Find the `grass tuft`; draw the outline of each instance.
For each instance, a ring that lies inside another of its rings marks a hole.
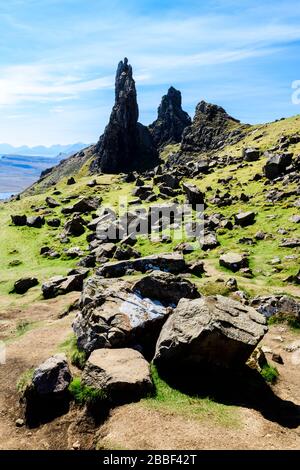
[[[260,372],[262,376],[266,381],[267,382],[272,384],[276,383],[277,379],[278,379],[279,373],[276,367],[274,367],[268,364],[265,364]]]
[[[74,398],[75,402],[81,405],[88,404],[94,404],[107,398],[105,393],[101,390],[95,389],[95,388],[84,385],[79,377],[75,377],[72,381],[69,386],[69,390]]]

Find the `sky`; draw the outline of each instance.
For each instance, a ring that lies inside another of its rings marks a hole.
[[[0,141],[15,145],[45,145],[96,142],[107,123],[114,100],[114,77],[118,62],[126,56],[133,67],[137,88],[141,123],[148,124],[154,120],[161,97],[171,85],[181,90],[184,109],[193,116],[196,104],[203,99],[223,106],[229,114],[247,123],[265,122],[300,113],[300,100],[292,101],[292,83],[300,78],[299,60],[300,54],[300,0],[205,0],[40,0],[7,0],[0,2]]]

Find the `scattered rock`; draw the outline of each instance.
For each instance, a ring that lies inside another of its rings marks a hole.
[[[30,216],[32,217],[27,217],[27,221],[26,225],[29,227],[40,228],[45,224],[45,220],[43,216]]]
[[[76,182],[74,178],[75,177],[71,177],[67,179],[67,185],[74,185]]]
[[[292,154],[288,153],[282,153],[284,154],[271,156],[267,162],[264,168],[264,173],[267,178],[271,180],[275,179],[276,178],[285,172],[287,167],[292,163]]]
[[[224,266],[225,268],[229,269],[234,272],[238,271],[243,268],[246,268],[248,265],[248,260],[246,257],[239,254],[230,252],[220,256],[219,261],[220,266]]]
[[[281,355],[277,353],[273,353],[272,356],[272,361],[273,361],[279,364],[283,365],[284,363],[284,362]]]
[[[46,197],[46,200],[45,201],[47,205],[51,208],[55,208],[59,206],[60,206],[60,202],[59,204],[54,198],[50,197]]]
[[[258,160],[260,156],[260,150],[256,148],[247,148],[243,150],[243,157],[245,161],[252,162]]]
[[[237,225],[238,225],[242,227],[247,227],[245,226],[252,225],[255,221],[255,213],[250,211],[246,212],[242,212],[234,216],[236,226]]]
[[[27,219],[26,215],[11,215],[11,219],[13,224],[16,226],[25,226],[27,223]]]
[[[18,280],[14,283],[14,287],[13,292],[17,293],[18,294],[24,294],[31,288],[36,286],[39,282],[37,278],[31,277],[25,277],[27,278],[22,278]]]
[[[201,205],[204,204],[204,196],[197,186],[194,185],[189,183],[183,183],[182,187],[187,197],[189,203],[194,207],[197,205]]]

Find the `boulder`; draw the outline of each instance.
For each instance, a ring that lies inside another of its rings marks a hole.
[[[243,158],[245,161],[252,162],[258,160],[260,156],[260,150],[256,148],[247,148],[243,150]]]
[[[135,283],[133,287],[133,291],[139,293],[142,297],[146,297],[158,300],[163,303],[172,304],[177,304],[182,297],[189,298],[198,298],[200,295],[195,285],[189,281],[173,274],[159,271],[155,271],[149,275],[144,277]]]
[[[293,248],[300,247],[300,239],[298,238],[284,238],[280,244],[279,246],[281,247],[288,248]]]
[[[229,252],[220,256],[219,261],[220,266],[222,266],[234,272],[238,271],[243,268],[246,268],[248,265],[248,259],[240,254],[236,253]]]
[[[127,260],[131,258],[138,258],[140,257],[140,253],[136,250],[131,247],[132,246],[126,245],[128,246],[125,245],[117,247],[117,248],[114,255],[114,258],[118,260]]]
[[[18,294],[22,294],[26,293],[29,289],[35,286],[39,283],[37,278],[33,277],[25,277],[27,278],[22,278],[18,280],[14,283],[14,287],[13,292],[17,293]]]
[[[70,396],[68,388],[72,378],[65,354],[56,354],[45,361],[36,368],[33,373],[32,381],[26,388],[21,399],[21,404],[23,402],[26,424],[31,427],[35,427],[40,424],[45,423],[63,414],[68,412],[69,406]]]
[[[11,215],[11,219],[13,224],[16,226],[25,226],[27,223],[27,219],[26,215]]]
[[[264,173],[267,178],[271,180],[272,180],[278,177],[283,174],[292,162],[292,154],[290,153],[283,153],[283,154],[271,156],[266,163],[264,167]]]
[[[51,227],[55,227],[54,228],[60,227],[61,223],[61,220],[58,218],[51,218],[53,219],[49,219],[45,222]]]
[[[46,197],[45,201],[47,205],[51,208],[55,208],[59,206],[60,206],[60,202],[59,204],[54,198],[50,197]]]
[[[26,223],[28,227],[40,228],[45,224],[45,220],[43,216],[30,216],[32,217],[27,217],[27,223]]]
[[[200,191],[198,187],[190,183],[183,183],[182,187],[187,197],[189,204],[191,204],[194,208],[196,205],[200,205],[204,204],[204,196],[202,192]]]
[[[72,206],[67,208],[70,214],[71,213],[85,213],[89,212],[96,211],[100,205],[101,199],[97,197],[84,197],[77,202]]]
[[[136,401],[150,394],[153,388],[151,377],[149,364],[137,350],[126,348],[120,349],[98,349],[92,352],[83,370],[82,381],[85,385],[95,388],[104,392],[108,400],[114,404],[122,404]]]
[[[125,275],[127,270],[134,270],[144,272],[151,270],[158,270],[169,272],[176,274],[186,271],[186,264],[183,255],[178,253],[168,253],[166,254],[153,255],[141,258],[131,260],[105,263],[102,267],[97,270],[97,274],[104,277],[120,277]]]
[[[235,215],[234,214],[235,224],[240,226],[242,227],[245,227],[249,225],[252,225],[255,221],[255,213],[251,211],[247,211],[249,212],[241,212]]]
[[[63,231],[64,236],[80,236],[85,232],[85,228],[83,224],[83,219],[79,216],[74,216],[74,217],[66,222],[64,226],[64,233]]]
[[[81,291],[83,287],[83,281],[87,275],[87,271],[83,273],[80,273],[67,276],[56,276],[51,278],[46,282],[42,284],[42,294],[45,299],[53,298],[59,295],[63,295],[70,292],[75,291]]]
[[[36,392],[41,395],[52,394],[67,392],[71,379],[71,375],[70,371],[65,354],[57,354],[52,356],[45,361],[37,367],[34,371],[32,380],[32,384]]]
[[[75,177],[70,177],[67,179],[67,183],[65,184],[70,185],[74,185],[76,182],[74,178]]]
[[[241,303],[225,297],[217,295],[193,300],[181,299],[178,305],[163,327],[157,343],[154,361],[160,368],[177,370],[181,367],[197,365],[209,365],[230,368],[237,368],[243,366],[259,342],[267,331],[266,319],[254,309],[243,305]]]
[[[108,348],[140,346],[146,354],[153,354],[156,341],[162,326],[171,311],[156,300],[144,298],[139,294],[132,292],[131,285],[123,281],[109,281],[95,276],[90,278],[85,282],[80,301],[81,310],[77,315],[72,326],[77,338],[78,347],[88,353],[99,348]]]
[[[205,271],[204,266],[204,262],[202,261],[197,261],[188,266],[188,271],[192,274],[200,278]]]
[[[216,248],[219,244],[218,240],[217,239],[216,234],[212,233],[211,233],[204,234],[204,237],[199,239],[201,247],[204,251]]]

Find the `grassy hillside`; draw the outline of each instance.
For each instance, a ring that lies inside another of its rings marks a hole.
[[[212,270],[212,278],[194,279],[205,290],[214,277],[228,277],[233,274],[219,267],[218,260],[220,254],[225,251],[248,252],[253,275],[253,279],[247,279],[236,273],[239,286],[254,294],[266,292],[293,290],[294,294],[300,296],[299,289],[295,286],[288,286],[284,279],[295,274],[299,269],[299,249],[284,248],[278,247],[283,237],[277,230],[281,228],[290,230],[288,237],[300,237],[300,225],[290,221],[290,217],[299,213],[299,209],[294,206],[297,196],[290,196],[275,204],[267,203],[265,195],[270,189],[287,190],[281,181],[272,185],[263,179],[259,181],[251,180],[256,173],[261,173],[266,157],[262,157],[257,162],[249,163],[242,167],[234,162],[234,157],[240,156],[243,148],[254,146],[264,150],[274,146],[282,135],[292,135],[300,130],[300,116],[268,124],[249,127],[243,140],[234,145],[223,149],[217,154],[232,156],[232,163],[209,174],[189,180],[205,192],[208,203],[207,214],[218,213],[230,218],[238,212],[252,210],[256,212],[256,223],[249,227],[217,231],[220,246],[209,252],[203,252],[196,243],[194,251],[186,256],[188,260],[206,258]],[[79,237],[72,237],[69,245],[61,244],[59,238],[65,219],[61,212],[61,206],[53,210],[46,218],[60,217],[62,223],[59,229],[50,228],[47,224],[40,229],[12,226],[10,220],[10,214],[45,215],[50,210],[45,204],[45,198],[53,195],[54,188],[60,191],[60,195],[54,197],[59,201],[68,198],[80,197],[86,195],[100,195],[103,199],[103,204],[109,204],[116,207],[120,197],[129,196],[129,201],[135,198],[131,194],[134,184],[124,183],[118,176],[102,175],[96,177],[99,185],[90,189],[87,184],[91,177],[88,173],[88,160],[75,175],[76,184],[70,186],[66,185],[67,175],[56,184],[45,189],[41,182],[22,196],[21,200],[0,204],[1,249],[0,254],[0,295],[4,296],[7,302],[24,302],[32,298],[33,292],[38,298],[41,289],[37,287],[21,297],[9,293],[15,280],[26,275],[36,275],[41,282],[53,275],[66,273],[79,260],[69,260],[63,251],[73,246],[79,246],[83,251],[87,249],[86,233]],[[251,197],[248,202],[239,201],[230,206],[219,208],[209,202],[217,188],[223,192],[228,189],[217,181],[228,176],[233,176],[229,186],[231,195],[239,195],[243,192]],[[136,247],[144,256],[153,253],[172,251],[179,241],[169,243],[153,242],[143,237],[138,240]],[[240,238],[247,237],[253,238],[259,229],[267,234],[266,239],[249,246],[238,242]],[[61,253],[60,259],[48,259],[40,256],[40,248],[46,245]],[[178,150],[178,146],[168,146],[161,155],[166,161],[169,155]],[[290,146],[289,151],[300,154],[300,143]],[[288,185],[288,190],[296,189],[296,185]],[[280,262],[274,264],[273,259],[280,257]],[[178,200],[184,200],[181,195]],[[215,290],[221,289],[216,285]]]

